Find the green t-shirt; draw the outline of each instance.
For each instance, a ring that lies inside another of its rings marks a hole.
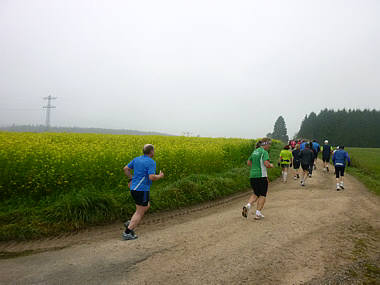
[[[265,161],[269,160],[269,156],[268,152],[261,147],[255,149],[249,158],[249,160],[252,162],[252,166],[250,172],[250,178],[256,178],[267,177],[267,169],[264,164],[264,160]]]
[[[285,150],[285,149],[280,152],[280,156],[282,159],[281,164],[290,164],[292,161],[293,156],[291,151],[289,150]],[[287,160],[289,161],[286,161]]]

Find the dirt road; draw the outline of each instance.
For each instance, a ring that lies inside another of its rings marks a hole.
[[[355,284],[365,272],[360,269],[380,261],[380,199],[367,191],[362,184],[350,176],[346,177],[346,189],[338,193],[335,189],[334,176],[318,170],[303,189],[298,182],[290,179],[286,185],[279,181],[270,184],[268,200],[263,213],[266,219],[259,221],[254,220],[251,214],[247,220],[241,217],[241,209],[248,196],[248,192],[220,202],[201,206],[202,210],[196,209],[149,216],[138,230],[139,239],[135,241],[121,241],[121,225],[96,228],[70,237],[25,243],[0,243],[0,251],[38,250],[60,249],[0,260],[0,284]],[[375,277],[367,276],[377,283],[376,271]]]

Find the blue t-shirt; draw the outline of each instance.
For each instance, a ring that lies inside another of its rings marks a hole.
[[[303,142],[302,144],[301,142],[300,149],[300,150],[304,150],[306,146],[307,142]]]
[[[148,156],[146,155],[142,155],[142,156],[134,158],[127,166],[129,168],[134,170],[134,172],[131,185],[131,190],[142,191],[150,191],[150,187],[152,183],[153,182],[149,179],[149,175],[154,174],[155,174],[156,170],[156,164],[154,160]]]
[[[312,144],[313,148],[313,151],[316,152],[320,152],[320,146],[317,142],[313,142]]]
[[[332,160],[335,166],[341,166],[345,167],[346,166],[346,162],[350,163],[350,158],[348,154],[345,150],[338,150],[334,152]]]

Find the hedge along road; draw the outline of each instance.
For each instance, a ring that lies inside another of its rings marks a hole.
[[[332,173],[324,174],[319,166],[312,179],[308,179],[306,188],[301,188],[298,181],[290,179],[286,185],[278,180],[270,184],[268,200],[263,212],[266,216],[264,220],[256,221],[251,213],[246,220],[241,215],[241,209],[250,193],[239,194],[216,203],[212,203],[188,210],[148,216],[145,224],[138,229],[139,239],[135,241],[122,241],[120,224],[97,228],[68,237],[25,243],[0,243],[1,251],[61,249],[42,252],[0,260],[0,284],[245,284],[325,284],[355,284],[353,278],[361,278],[361,273],[347,276],[347,268],[357,268],[356,264],[376,264],[380,259],[380,199],[371,193],[353,177],[346,176],[346,190],[339,192],[335,191],[335,178]]]

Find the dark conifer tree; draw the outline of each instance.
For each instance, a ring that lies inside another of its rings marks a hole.
[[[355,147],[380,147],[380,111],[374,110],[347,110],[345,109],[336,111],[332,110],[324,109],[317,115],[313,112],[305,117],[301,124],[298,134],[298,138],[315,139],[322,142],[327,138],[333,145],[343,145]]]
[[[285,143],[287,143],[289,139],[287,132],[287,130],[284,118],[281,115],[276,121],[274,127],[273,133],[271,135],[273,139],[276,139],[281,141]]]

